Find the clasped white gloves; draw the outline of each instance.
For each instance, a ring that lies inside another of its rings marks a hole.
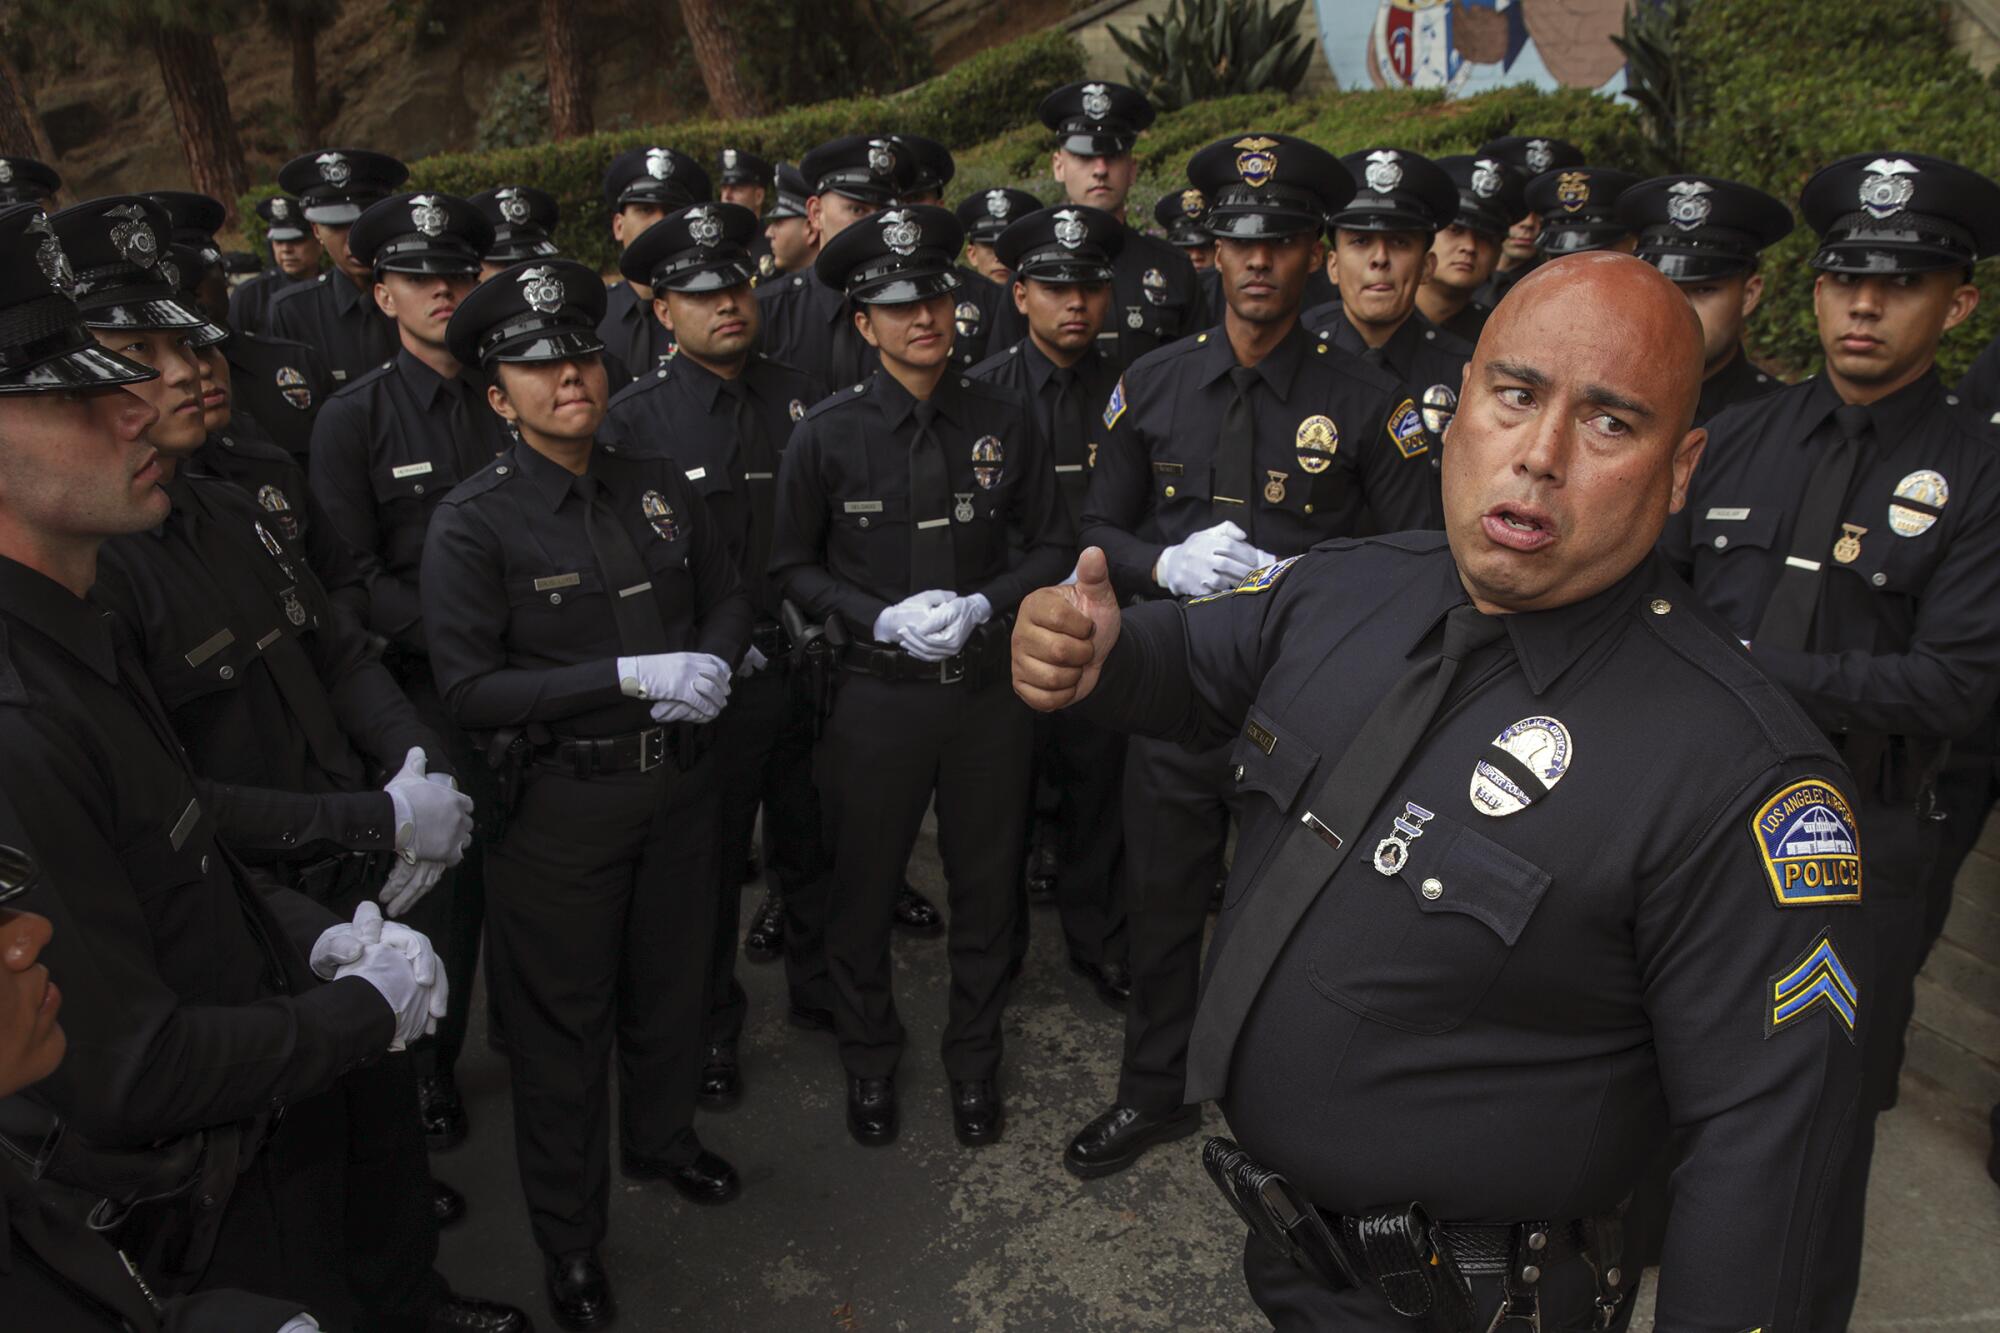
[[[907,652],[925,662],[943,661],[961,652],[974,629],[992,616],[991,604],[984,595],[975,594],[965,597],[955,597],[935,607],[916,626],[898,629],[898,641]]]
[[[731,669],[723,659],[712,654],[684,652],[618,658],[617,667],[622,692],[629,696],[654,703],[650,713],[655,722],[663,723],[683,721],[712,722],[729,700]]]
[[[289,1320],[282,1327],[278,1329],[276,1333],[313,1333],[322,1327],[311,1314],[302,1313]]]
[[[1203,596],[1218,593],[1236,585],[1255,569],[1275,562],[1276,557],[1247,544],[1247,534],[1233,522],[1226,521],[1196,533],[1162,551],[1154,570],[1156,583],[1178,596]]]
[[[446,974],[426,936],[396,922],[385,922],[375,903],[364,901],[357,906],[353,921],[329,927],[316,941],[308,959],[313,971],[326,981],[357,975],[375,987],[396,1014],[396,1032],[389,1049],[395,1052],[436,1029],[437,1021],[447,1013],[449,994]]]
[[[394,808],[396,861],[378,896],[390,917],[400,917],[436,885],[445,870],[460,861],[473,833],[472,798],[458,791],[456,781],[448,774],[428,774],[426,753],[419,747],[409,749],[404,766],[385,787]]]
[[[887,644],[902,644],[902,632],[907,629],[914,629],[927,619],[930,612],[954,599],[955,594],[948,590],[934,589],[914,594],[900,602],[885,608],[878,616],[871,630],[871,637],[877,642]]]

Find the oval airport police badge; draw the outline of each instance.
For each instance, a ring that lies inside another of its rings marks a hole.
[[[1844,796],[1830,784],[1817,778],[1794,782],[1773,795],[1754,813],[1751,828],[1778,907],[1860,902],[1862,897],[1862,864],[1858,846],[1858,828],[1853,811]]]
[[[1485,756],[1476,761],[1470,785],[1470,801],[1477,812],[1495,817],[1516,813],[1547,794],[1571,768],[1574,754],[1573,741],[1564,724],[1550,716],[1530,716],[1508,726],[1496,736]]]
[[[1945,478],[1936,471],[1926,469],[1910,473],[1898,482],[1888,512],[1890,528],[1896,535],[1907,538],[1922,535],[1934,525],[1948,501],[1949,489]]]

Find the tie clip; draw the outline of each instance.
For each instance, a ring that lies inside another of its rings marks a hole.
[[[621,589],[618,594],[621,598],[633,596],[650,590],[653,586],[651,581],[647,581]]]
[[[1302,815],[1301,822],[1307,826],[1333,849],[1338,850],[1343,844],[1341,837],[1324,824],[1309,811]]]
[[[1821,562],[1794,556],[1787,556],[1786,565],[1810,572],[1819,572],[1823,566]]]
[[[1213,502],[1218,503],[1224,503],[1236,505],[1244,505],[1248,503],[1246,500],[1217,494],[1212,497]]]
[[[939,518],[930,520],[921,520],[916,525],[917,529],[922,530],[948,526],[951,521],[947,518]]]

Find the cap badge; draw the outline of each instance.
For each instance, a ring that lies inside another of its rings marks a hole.
[[[349,182],[352,172],[351,166],[343,154],[335,152],[327,152],[319,155],[315,160],[323,182],[336,187],[343,187]]]
[[[1668,218],[1677,229],[1688,230],[1704,225],[1709,219],[1713,201],[1706,197],[1711,191],[1711,186],[1699,181],[1679,181],[1669,186]]]
[[[1263,136],[1239,139],[1233,146],[1240,150],[1236,162],[1240,178],[1255,189],[1270,183],[1277,168],[1277,159],[1274,151],[1279,141]]]
[[[912,255],[922,239],[922,232],[918,223],[899,210],[883,215],[882,239],[889,248],[899,255],[906,257]]]
[[[1390,193],[1397,189],[1403,178],[1403,170],[1398,161],[1398,154],[1393,150],[1378,150],[1369,154],[1364,174],[1366,184],[1371,191],[1380,194]]]
[[[739,158],[737,150],[730,148],[726,148],[722,150],[721,159],[723,167],[727,170],[735,170],[738,165]]]
[[[1181,191],[1180,204],[1183,215],[1190,218],[1199,218],[1206,209],[1206,199],[1202,192],[1195,188],[1188,188]]]
[[[13,169],[10,162],[4,159],[0,159],[0,184],[11,183],[14,177]]]
[[[1903,159],[1878,159],[1870,163],[1858,191],[1859,202],[1868,213],[1877,220],[1885,219],[1903,210],[1910,202],[1914,193],[1914,177],[1920,169]]]
[[[998,437],[988,434],[976,441],[972,447],[971,454],[975,479],[982,489],[991,489],[999,480],[1004,462],[1004,451],[1002,443]]]
[[[1551,168],[1553,164],[1553,152],[1550,144],[1545,139],[1531,139],[1525,147],[1525,161],[1531,171],[1541,173]]]
[[[412,225],[425,236],[435,238],[444,232],[447,220],[447,214],[435,195],[414,195],[410,201]]]
[[[288,220],[290,211],[290,206],[288,201],[282,198],[273,198],[270,202],[270,216],[273,221],[282,222]]]
[[[892,173],[895,164],[893,151],[886,141],[878,139],[869,140],[867,160],[868,168],[871,174],[879,178],[886,177]]]
[[[996,220],[1005,222],[1011,210],[1011,202],[1003,189],[992,189],[987,192],[985,201],[987,215]]]
[[[1898,536],[1908,538],[1922,535],[1934,526],[1948,502],[1949,488],[1946,479],[1935,470],[1925,469],[1907,474],[1894,488],[1894,499],[1888,509],[1888,520],[1892,531]]]
[[[1088,229],[1081,217],[1072,209],[1059,210],[1055,215],[1054,238],[1066,249],[1076,249],[1085,239]]]
[[[1569,731],[1557,718],[1531,715],[1508,726],[1496,736],[1483,757],[1475,762],[1469,793],[1474,810],[1496,818],[1518,812],[1549,793],[1572,767],[1575,748]]]
[[[1483,200],[1495,197],[1503,186],[1504,178],[1502,165],[1492,159],[1482,158],[1475,161],[1470,178],[1470,187],[1474,195]]]
[[[519,278],[523,298],[532,309],[543,314],[554,314],[561,308],[565,297],[563,285],[548,267],[539,266],[523,271]]]
[[[806,407],[801,399],[792,399],[787,407],[790,420],[796,422],[804,418]]]
[[[1556,195],[1558,201],[1566,212],[1575,213],[1588,203],[1590,195],[1588,174],[1581,171],[1565,171],[1559,176]]]
[[[1085,84],[1081,91],[1081,105],[1084,115],[1093,121],[1101,121],[1108,117],[1112,108],[1112,102],[1105,85],[1098,83]]]
[[[496,197],[503,219],[511,224],[518,225],[527,221],[530,211],[528,203],[514,187],[506,187],[497,192]]]
[[[144,221],[144,210],[138,205],[120,205],[106,210],[107,217],[128,219],[112,225],[109,232],[110,240],[127,262],[142,268],[151,268],[158,260],[158,241],[149,224]]]
[[[722,237],[722,227],[720,221],[710,209],[704,206],[691,211],[689,215],[689,233],[694,240],[703,247],[714,247]]]
[[[646,170],[648,175],[655,180],[665,181],[673,175],[674,165],[671,153],[665,149],[653,147],[646,150]]]
[[[39,237],[36,250],[36,261],[44,276],[58,293],[67,295],[76,282],[65,253],[44,214],[38,214],[26,225],[25,232]]]

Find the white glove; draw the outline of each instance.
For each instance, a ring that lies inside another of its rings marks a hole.
[[[388,917],[400,918],[435,887],[448,867],[444,861],[430,860],[409,861],[398,857],[377,896]]]
[[[426,756],[421,747],[410,747],[402,770],[383,788],[392,798],[396,825],[395,850],[406,863],[429,860],[456,865],[471,840],[473,829],[471,798],[455,790],[455,786],[426,779]]]
[[[730,689],[731,667],[714,654],[685,652],[618,658],[617,666],[622,691],[630,697],[656,702],[673,702],[688,705],[692,713],[686,718],[663,718],[657,708],[652,711],[656,720],[712,720],[727,702]]]
[[[371,901],[358,904],[352,924],[327,930],[315,944],[311,959],[315,972],[327,978],[323,963],[339,961],[329,980],[358,975],[375,987],[396,1014],[396,1032],[389,1049],[397,1052],[436,1026],[431,1013],[431,985],[420,981],[410,953],[420,950],[408,937],[422,942],[421,951],[430,949],[423,936],[399,925],[386,926],[379,910]],[[433,954],[427,970],[434,980],[443,980]],[[393,943],[385,942],[385,931],[394,931]]]
[[[906,650],[923,661],[941,661],[962,651],[973,630],[991,617],[991,604],[984,595],[974,594],[967,597],[956,598],[934,609],[926,620],[916,628],[899,630],[899,641]]]
[[[302,1312],[291,1319],[276,1331],[276,1333],[312,1333],[316,1330],[320,1330],[321,1326],[313,1316]]]
[[[768,658],[752,645],[747,648],[744,658],[736,673],[746,679],[753,676],[768,665]]]
[[[1177,596],[1201,596],[1220,592],[1238,583],[1253,570],[1269,562],[1263,553],[1248,545],[1244,531],[1227,520],[1163,550],[1155,567],[1156,582]]]
[[[916,593],[889,607],[879,614],[871,630],[871,637],[878,643],[893,644],[901,642],[899,631],[921,625],[932,610],[954,599],[956,595],[948,590],[936,589]]]
[[[448,1011],[449,983],[444,967],[427,936],[398,922],[389,921],[380,923],[380,943],[400,953],[410,962],[413,974],[420,985],[427,987],[429,994],[429,1018],[424,1027],[424,1035],[431,1035]]]

